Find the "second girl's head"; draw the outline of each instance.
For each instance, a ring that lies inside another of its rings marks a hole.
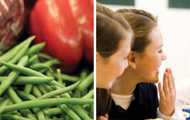
[[[142,78],[142,82],[157,82],[158,78],[159,68],[161,64],[162,61],[166,59],[166,57],[162,49],[163,45],[163,41],[161,33],[158,26],[156,18],[154,18],[151,14],[147,12],[142,10],[130,9],[124,9],[117,11],[122,14],[129,23],[131,26],[134,32],[134,43],[131,47],[131,51],[129,56],[128,58],[130,66],[129,69],[133,69],[136,74],[141,80]]]
[[[128,62],[127,57],[130,50],[131,44],[131,40],[133,36],[133,33],[129,25],[122,16],[117,13],[116,13],[111,10],[100,5],[97,5],[96,22],[97,20],[96,27],[96,34],[97,46],[96,59],[97,73],[101,73],[102,74],[104,78],[104,82],[108,82],[115,79],[120,75],[123,73],[124,69],[128,66]]]

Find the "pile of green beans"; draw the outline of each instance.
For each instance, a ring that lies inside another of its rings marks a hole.
[[[59,61],[41,52],[45,45],[44,43],[32,45],[32,42],[35,37],[30,37],[25,40],[16,46],[0,56],[0,120],[92,120],[93,118],[93,73],[85,69],[79,73],[75,75],[70,75],[62,73],[58,67]]]

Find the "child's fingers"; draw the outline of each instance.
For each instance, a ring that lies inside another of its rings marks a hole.
[[[170,91],[174,92],[175,90],[174,80],[172,76],[171,70],[169,70],[169,81],[168,82]]]
[[[169,69],[170,73],[172,81],[171,80],[172,84],[173,89],[175,89],[175,81],[171,68],[170,71]]]
[[[160,82],[159,84],[158,82],[158,86],[160,95],[160,99],[163,98],[165,98],[165,93],[164,95],[163,89]]]
[[[169,92],[168,81],[168,75],[167,70],[164,74],[163,85],[164,94],[167,96]]]
[[[169,69],[168,77],[169,79],[168,81],[169,87],[170,92],[169,90],[170,93],[169,93],[172,98],[175,98],[176,94],[175,86],[174,79],[172,74],[171,69]]]
[[[170,90],[174,89],[173,88],[173,85],[172,80],[173,82],[171,75],[171,73],[169,73],[168,76],[169,79],[168,84]]]

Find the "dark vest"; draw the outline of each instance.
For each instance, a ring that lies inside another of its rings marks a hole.
[[[128,109],[126,110],[122,108],[121,107],[116,105],[112,99],[112,105],[109,114],[109,120],[142,120],[150,118],[155,118],[157,117],[157,113],[158,103],[157,89],[155,85],[151,83],[141,83],[137,85],[135,90],[134,93],[134,98],[131,103]]]
[[[96,88],[96,111],[97,109],[96,114],[97,118],[98,116],[102,116],[102,115],[104,116],[105,114],[109,114],[108,113],[111,108],[112,104],[112,99],[108,90],[101,88]]]

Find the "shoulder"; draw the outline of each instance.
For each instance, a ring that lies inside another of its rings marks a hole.
[[[153,83],[141,83],[137,84],[135,91],[135,92],[146,93],[150,93],[148,94],[153,93],[155,93],[153,94],[157,93],[157,88],[155,84]]]
[[[149,104],[152,103],[156,104],[157,107],[158,101],[158,97],[157,88],[155,84],[151,83],[141,83],[137,85],[135,91],[134,90],[134,95],[136,100],[141,103],[145,103]]]

